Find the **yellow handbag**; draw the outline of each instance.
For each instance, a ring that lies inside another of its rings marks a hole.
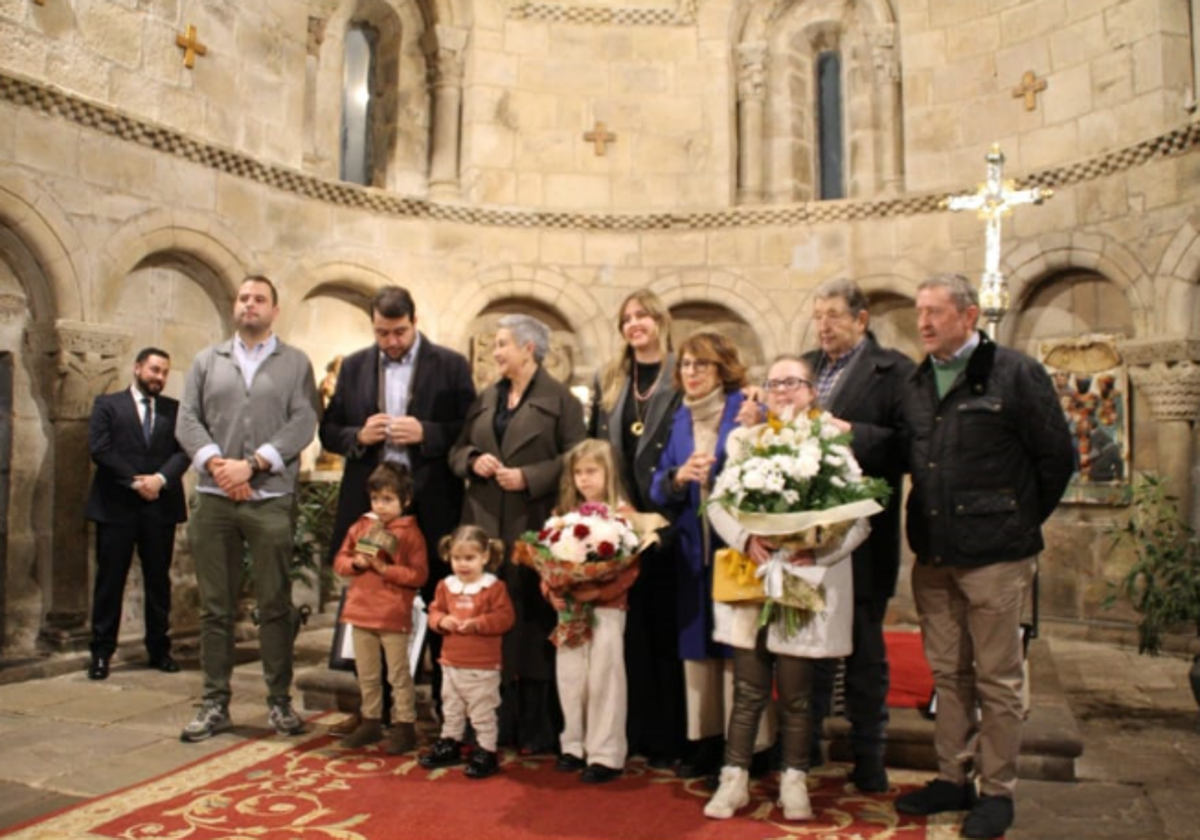
[[[761,603],[766,600],[761,580],[755,576],[757,566],[752,559],[732,548],[725,548],[717,551],[714,558],[713,577],[713,600],[718,602],[733,603],[740,602]]]

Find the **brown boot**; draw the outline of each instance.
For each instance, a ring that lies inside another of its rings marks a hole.
[[[390,755],[399,755],[414,750],[418,744],[414,722],[396,722],[391,726],[387,743],[385,747],[385,752]]]
[[[350,713],[339,722],[330,726],[328,731],[332,735],[342,737],[352,734],[358,728],[362,721],[361,715],[357,712]]]
[[[340,741],[340,746],[349,749],[356,749],[380,742],[383,737],[381,722],[377,719],[363,719],[360,725],[349,735]]]

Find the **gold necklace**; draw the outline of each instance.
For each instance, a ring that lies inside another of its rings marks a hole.
[[[643,406],[653,395],[656,391],[662,376],[662,369],[661,365],[653,383],[644,394],[640,390],[638,384],[638,367],[635,359],[634,364],[632,382],[632,391],[635,401],[634,405],[636,421],[630,425],[630,431],[635,437],[639,437],[645,432],[645,426],[643,420]]]

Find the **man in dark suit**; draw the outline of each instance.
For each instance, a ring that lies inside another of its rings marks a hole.
[[[383,460],[407,464],[414,478],[414,512],[431,556],[436,554],[439,540],[458,525],[462,508],[463,482],[451,472],[446,459],[476,395],[467,360],[461,354],[435,344],[418,332],[414,301],[408,291],[398,286],[381,287],[372,303],[371,314],[376,343],[344,358],[335,389],[320,425],[321,446],[346,458],[331,548],[335,554],[352,522],[371,508],[366,483],[370,472]],[[437,583],[449,573],[448,563],[431,562],[429,578],[421,593],[426,603],[431,603]],[[426,635],[434,662],[434,700],[440,700],[439,634]]]
[[[851,726],[851,747],[855,761],[850,779],[864,792],[883,792],[889,788],[884,759],[888,718],[886,702],[889,680],[883,626],[888,600],[894,595],[900,566],[900,503],[906,429],[902,406],[905,382],[915,369],[915,363],[900,352],[880,347],[869,328],[868,298],[852,281],[837,279],[821,284],[814,293],[813,318],[821,348],[805,356],[815,374],[819,405],[847,425],[853,434],[852,449],[865,475],[886,479],[893,492],[885,510],[870,519],[872,534],[853,554],[854,613],[852,654],[846,658],[845,703]],[[834,668],[833,661],[819,661],[814,677],[814,733],[820,737],[830,702]],[[815,750],[819,750],[819,739],[814,737]]]
[[[144,584],[145,642],[151,667],[170,674],[180,670],[169,651],[170,576],[176,525],[187,518],[181,478],[190,464],[174,436],[178,401],[161,395],[171,368],[167,352],[150,346],[138,352],[133,369],[134,384],[128,389],[96,398],[89,424],[89,451],[97,467],[85,513],[96,525],[96,570],[93,602],[91,656],[87,675],[94,680],[106,679],[117,643],[125,584],[135,548],[140,558]]]

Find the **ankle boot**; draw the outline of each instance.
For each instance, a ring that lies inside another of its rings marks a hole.
[[[417,744],[414,722],[396,722],[390,728],[388,741],[385,747],[385,752],[390,755],[399,755],[413,750]]]
[[[718,788],[704,808],[705,817],[715,819],[727,819],[732,817],[736,811],[749,803],[749,774],[746,769],[727,765],[721,769]]]
[[[356,711],[350,713],[339,722],[329,727],[329,733],[336,736],[343,737],[350,735],[358,728],[362,721],[360,713]]]
[[[855,755],[855,765],[849,775],[849,779],[862,793],[883,793],[889,789],[889,782],[883,755],[878,753],[861,753]]]
[[[805,771],[788,768],[782,773],[780,781],[780,793],[778,803],[782,809],[785,820],[794,821],[811,820],[813,815],[807,788]]]
[[[340,742],[340,746],[349,749],[356,749],[376,743],[382,740],[382,730],[380,721],[376,719],[363,719],[357,728]]]

